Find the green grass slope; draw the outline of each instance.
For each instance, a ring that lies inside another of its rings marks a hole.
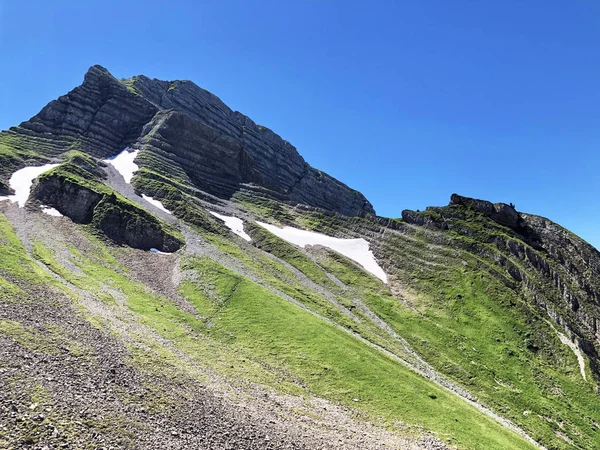
[[[27,281],[35,276],[36,282],[60,286],[56,279],[35,268],[35,257],[61,280],[83,289],[116,314],[149,327],[166,342],[140,337],[145,348],[153,349],[150,360],[132,346],[132,360],[139,370],[173,370],[195,373],[190,363],[216,371],[239,384],[260,383],[282,392],[317,395],[355,408],[368,418],[393,426],[397,420],[412,426],[407,432],[416,433],[431,429],[441,438],[461,448],[518,449],[531,447],[527,442],[452,394],[414,373],[403,365],[339,327],[326,321],[208,258],[185,257],[182,268],[191,278],[180,286],[181,291],[194,307],[198,314],[192,314],[164,296],[159,295],[130,277],[128,269],[118,261],[132,250],[112,248],[83,229],[86,238],[85,253],[69,245],[67,260],[64,248],[55,248],[36,239],[30,254],[20,242],[6,219],[2,217],[0,241],[12,250],[0,253],[0,263],[3,286],[27,286]],[[84,316],[101,328],[117,332],[117,325],[78,304]],[[16,324],[6,322],[0,331],[24,341],[32,338]],[[110,286],[111,295],[107,295],[102,286]],[[186,359],[173,353],[175,347]],[[114,301],[115,295],[126,302]]]
[[[349,288],[341,295],[348,299],[358,298],[399,335],[403,337],[420,356],[442,374],[475,395],[486,406],[517,424],[548,448],[566,449],[573,447],[591,449],[600,448],[600,405],[597,394],[598,382],[585,357],[586,380],[582,377],[575,353],[561,342],[558,331],[564,332],[538,302],[541,297],[556,302],[556,311],[571,312],[569,307],[561,306],[561,293],[537,271],[504,250],[512,241],[524,245],[512,231],[474,212],[456,207],[448,208],[447,217],[455,217],[451,230],[407,225],[402,222],[376,218],[348,218],[316,211],[286,208],[279,205],[271,216],[277,221],[334,235],[344,234],[349,237],[368,236],[391,279],[394,292],[346,258],[333,252],[314,252],[319,267],[343,282]],[[267,216],[271,203],[259,199],[255,205],[247,196],[239,204],[245,208]],[[559,275],[565,271],[544,252],[530,248],[532,254],[549,261],[549,265]],[[280,249],[265,248],[294,264],[292,253]],[[527,277],[527,282],[515,280],[507,268],[515,268]],[[442,217],[435,209],[423,214],[435,221]],[[581,304],[580,311],[589,306]]]

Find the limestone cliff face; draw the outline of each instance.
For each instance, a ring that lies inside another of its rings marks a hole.
[[[153,117],[157,110],[153,105],[131,92],[105,69],[99,66],[92,66],[85,76],[83,84],[48,104],[33,118],[21,124],[17,131],[26,134],[48,136],[66,145],[70,142],[78,142],[82,149],[95,156],[104,157],[116,154],[137,137],[145,124]]]
[[[303,204],[351,216],[363,213],[374,213],[373,207],[363,195],[324,173],[309,166],[292,145],[267,128],[257,125],[249,118],[230,109],[214,95],[188,81],[167,82],[140,76],[127,80],[116,80],[106,69],[94,65],[86,75],[82,85],[47,105],[38,115],[5,133],[37,139],[43,138],[52,142],[45,144],[46,154],[53,156],[73,148],[84,151],[97,157],[114,155],[129,145],[141,150],[139,166],[151,170],[174,170],[173,174],[184,172],[197,188],[222,198],[229,198],[240,189],[259,190],[264,195],[294,204]]]
[[[43,204],[51,206],[77,223],[87,224],[92,221],[95,207],[102,199],[102,194],[98,193],[64,177],[56,176],[47,176],[42,179],[37,181],[33,189],[32,196],[37,199]]]
[[[138,93],[160,110],[173,110],[177,112],[168,115],[155,130],[161,138],[162,144],[154,140],[154,147],[168,147],[173,150],[182,167],[195,167],[185,172],[207,192],[219,195],[219,189],[223,189],[227,197],[241,185],[255,185],[273,192],[274,196],[287,201],[314,206],[348,215],[355,215],[361,212],[375,213],[372,206],[360,193],[352,190],[339,181],[309,166],[293,146],[269,129],[258,125],[245,115],[233,111],[216,96],[189,81],[166,82],[139,76],[127,81]]]

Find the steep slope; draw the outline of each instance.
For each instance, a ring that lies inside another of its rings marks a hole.
[[[141,76],[118,81],[100,66],[92,67],[81,86],[47,106],[38,116],[0,135],[0,195],[10,194],[10,176],[25,165],[53,164],[34,181],[26,206],[0,199],[0,378],[4,384],[0,414],[0,447],[227,448],[463,448],[467,449],[596,448],[600,445],[600,404],[598,400],[600,255],[593,247],[547,219],[518,212],[514,207],[453,195],[449,206],[403,212],[402,219],[379,218],[363,196],[306,164],[290,144],[223,104],[218,98],[190,82],[163,82]],[[119,153],[127,165],[104,160]]]

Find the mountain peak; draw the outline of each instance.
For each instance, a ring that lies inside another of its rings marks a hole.
[[[140,150],[140,167],[151,172],[166,170],[183,172],[195,187],[215,196],[228,199],[240,191],[260,192],[262,196],[295,204],[301,204],[351,216],[376,212],[364,196],[338,180],[311,167],[291,144],[269,129],[258,125],[248,117],[231,109],[215,95],[189,81],[163,81],[141,75],[117,81],[106,68],[95,64],[87,72],[82,85],[49,104],[37,115],[13,131],[30,135],[50,137],[54,143],[51,147],[57,153],[65,152],[76,141],[79,148],[96,157],[106,157],[115,155],[126,147],[134,147]],[[177,115],[165,116],[162,111],[177,111]]]

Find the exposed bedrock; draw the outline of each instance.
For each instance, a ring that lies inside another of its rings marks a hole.
[[[452,194],[450,204],[461,205],[475,210],[489,217],[496,222],[502,225],[507,226],[513,230],[517,230],[523,227],[522,219],[514,207],[514,206],[501,203],[494,204],[488,201],[469,198],[461,196],[457,194]]]
[[[179,249],[184,244],[181,240],[166,230],[164,224],[150,214],[130,203],[122,201],[112,196],[104,196],[95,209],[93,223],[96,227],[104,232],[114,242],[136,248],[147,250],[153,248],[166,252],[173,252]]]
[[[169,226],[163,223],[153,215],[131,203],[114,195],[96,191],[60,175],[50,175],[39,178],[33,189],[32,196],[43,204],[51,206],[75,222],[86,224],[91,223],[113,241],[117,243],[145,250],[153,248],[166,252],[173,252],[181,248],[183,242]]]
[[[0,196],[4,196],[13,194],[14,192],[8,185],[8,184],[1,180],[0,181]]]
[[[304,204],[351,216],[363,213],[374,213],[373,207],[363,195],[330,176],[309,166],[292,145],[267,128],[258,125],[241,113],[233,111],[214,95],[188,81],[167,82],[140,76],[127,80],[116,80],[105,68],[94,66],[88,70],[82,85],[44,107],[36,116],[5,133],[28,138],[28,150],[55,155],[74,148],[102,158],[116,154],[134,143],[158,154],[162,160],[161,168],[182,169],[199,188],[211,194],[227,198],[240,189],[259,189],[277,199],[296,204]],[[44,148],[34,148],[36,140],[44,138]]]
[[[190,122],[199,122],[213,130],[213,140],[205,141],[193,149],[200,153],[199,158],[210,158],[212,150],[217,156],[230,155],[233,159],[233,172],[229,169],[219,172],[226,161],[217,159],[213,165],[219,170],[214,173],[222,182],[235,186],[233,180],[243,184],[253,184],[269,189],[277,196],[283,195],[286,201],[313,206],[347,215],[357,215],[362,212],[374,213],[373,207],[363,195],[330,176],[313,168],[306,163],[295,147],[268,128],[258,125],[248,117],[236,111],[233,111],[216,96],[189,81],[180,81],[168,82],[139,76],[128,80],[136,91],[159,109],[170,109],[178,111],[193,121],[185,123],[192,129],[198,126]],[[211,133],[200,133],[201,139],[206,137]],[[197,179],[202,174],[191,177]]]
[[[68,217],[76,223],[88,224],[92,221],[95,207],[100,201],[103,195],[60,176],[41,177],[33,188],[32,196],[41,202],[42,204],[52,206],[62,214]]]
[[[144,124],[148,122],[158,109],[142,98],[131,92],[105,69],[99,66],[92,66],[86,74],[83,84],[48,104],[35,116],[12,130],[27,135],[37,135],[63,142],[76,141],[80,149],[99,157],[114,155],[138,137]]]
[[[421,212],[406,210],[402,213],[403,220],[412,225],[424,226],[434,230],[449,230],[461,238],[451,240],[453,246],[461,247],[485,260],[492,260],[512,277],[533,300],[539,308],[547,312],[554,322],[571,337],[576,337],[578,345],[590,358],[591,369],[599,378],[598,354],[600,350],[600,252],[578,237],[546,218],[518,212],[512,205],[468,198],[453,194],[449,205],[444,207],[430,207]]]
[[[241,188],[249,189],[262,188],[263,193],[271,192],[273,197],[285,201],[304,204],[348,215],[356,215],[362,212],[373,212],[371,205],[363,196],[328,175],[309,166],[301,160],[269,148],[250,147],[239,139],[223,133],[183,113],[171,110],[159,112],[144,130],[143,135],[133,147],[142,150],[139,167],[144,167],[144,157],[150,162],[145,166],[150,169],[183,170],[197,187],[213,195],[228,198]],[[144,151],[152,153],[153,157],[143,156]]]

